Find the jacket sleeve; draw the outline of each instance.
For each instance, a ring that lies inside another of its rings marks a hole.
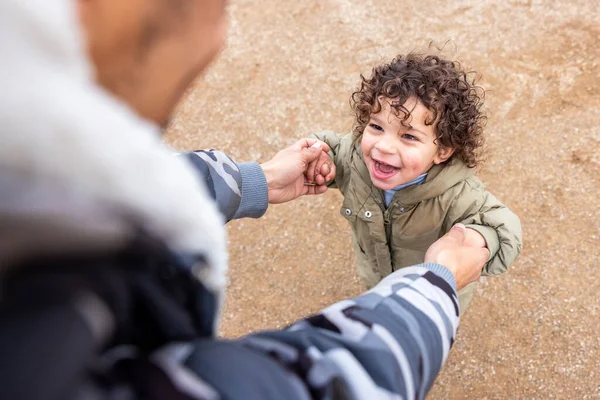
[[[268,189],[266,179],[260,165],[252,162],[236,164],[233,160],[222,152],[214,150],[203,150],[182,154],[189,159],[214,200],[216,201],[221,212],[228,221],[245,217],[258,218],[264,214],[268,206]]]
[[[318,139],[328,144],[331,150],[328,153],[330,157],[333,161],[336,167],[336,175],[335,179],[327,184],[328,187],[335,188],[344,188],[349,176],[350,155],[352,148],[352,135],[350,134],[343,136],[330,131],[323,131],[309,136]]]
[[[490,253],[490,259],[483,269],[483,275],[492,276],[504,273],[516,259],[522,250],[522,230],[520,220],[513,212],[490,193],[486,191],[481,182],[474,178],[467,181],[461,192],[455,198],[446,219],[444,230],[449,230],[455,223],[462,223],[468,227],[478,231],[485,239]]]
[[[194,375],[199,394],[212,394],[206,398],[239,399],[401,399],[424,399],[446,358],[454,340],[459,320],[454,278],[449,270],[438,264],[423,264],[400,270],[388,276],[370,291],[354,299],[342,301],[281,331],[270,331],[258,333],[230,342],[205,340],[192,343],[186,350],[177,349],[182,365],[172,369],[189,388],[192,382],[189,377]],[[173,359],[168,354],[162,353],[162,360]]]
[[[131,399],[249,400],[342,399],[350,400],[393,399],[424,399],[454,343],[459,319],[454,277],[448,269],[438,264],[424,264],[402,269],[388,276],[370,291],[354,299],[342,301],[283,330],[262,332],[231,341],[217,340],[204,327],[212,320],[215,298],[200,284],[189,285],[190,269],[171,268],[164,274],[166,258],[156,262],[154,255],[130,270],[125,263],[96,260],[82,268],[80,264],[60,261],[44,265],[51,273],[26,270],[11,278],[0,308],[0,347],[3,372],[0,376],[4,399],[115,398],[115,393],[124,393]],[[104,354],[98,354],[99,349],[105,349],[106,343],[112,343]]]

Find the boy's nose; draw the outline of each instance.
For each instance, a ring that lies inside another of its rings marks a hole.
[[[374,146],[379,152],[389,154],[395,154],[397,151],[396,146],[388,140],[384,139],[380,139]]]

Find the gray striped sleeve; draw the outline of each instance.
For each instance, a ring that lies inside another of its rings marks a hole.
[[[192,164],[227,221],[246,217],[257,218],[264,214],[268,206],[268,188],[264,174],[259,164],[255,163],[245,163],[237,164],[222,152],[214,150],[202,150],[184,154]]]
[[[236,219],[249,217],[250,218],[259,218],[266,212],[268,205],[268,189],[266,179],[262,169],[258,163],[252,162],[247,163],[242,163],[238,164],[241,175],[242,183],[242,194],[240,206],[233,218]]]
[[[397,270],[368,292],[356,298],[338,302],[317,314],[301,320],[284,330],[262,332],[232,341],[201,339],[183,346],[174,346],[152,358],[171,379],[172,389],[194,399],[227,399],[296,400],[321,399],[375,400],[424,399],[446,358],[454,340],[459,321],[457,295],[453,276],[446,268],[431,263]]]
[[[263,332],[241,340],[245,346],[267,353],[301,377],[313,398],[321,399],[330,398],[332,393],[344,393],[344,399],[424,399],[447,356],[455,337],[459,319],[454,277],[445,267],[434,264],[423,264],[400,270],[389,276],[368,292],[355,299],[342,301],[329,307],[318,314],[298,322],[284,331]]]

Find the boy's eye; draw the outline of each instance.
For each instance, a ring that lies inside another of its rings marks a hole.
[[[401,136],[404,138],[413,141],[411,140],[416,140],[418,139],[414,136],[410,134],[406,133]]]
[[[383,131],[383,128],[376,124],[372,123],[368,125],[370,126],[370,127],[374,129],[379,131]]]

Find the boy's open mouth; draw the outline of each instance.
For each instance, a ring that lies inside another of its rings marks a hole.
[[[391,178],[395,173],[399,171],[399,168],[373,159],[373,174],[377,179],[384,180]]]

